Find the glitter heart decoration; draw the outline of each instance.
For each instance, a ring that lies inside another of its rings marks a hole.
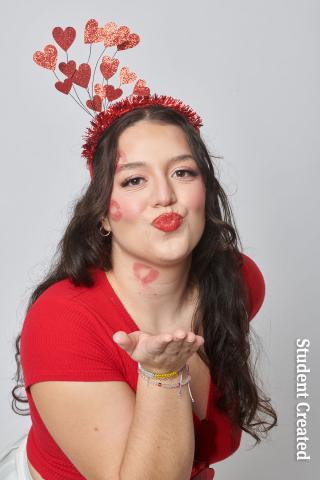
[[[73,76],[76,70],[76,62],[72,60],[70,60],[70,61],[66,63],[64,62],[59,63],[59,69],[65,76],[69,78]]]
[[[79,66],[78,70],[75,71],[72,78],[72,81],[78,85],[84,88],[87,88],[90,80],[91,74],[91,68],[89,64],[85,63],[80,65]]]
[[[124,24],[119,26],[111,20],[101,27],[96,19],[92,18],[85,23],[83,34],[83,43],[89,47],[88,60],[77,67],[77,62],[68,58],[68,51],[73,44],[77,36],[76,29],[71,26],[63,27],[57,26],[52,29],[52,36],[56,43],[64,52],[66,56],[65,61],[60,61],[58,65],[59,71],[55,71],[58,58],[58,51],[55,45],[47,44],[43,51],[36,51],[32,57],[36,64],[53,72],[56,79],[55,84],[55,89],[66,95],[70,95],[75,102],[92,117],[92,112],[100,112],[103,108],[107,108],[106,101],[111,102],[120,98],[123,94],[122,85],[127,85],[137,80],[137,75],[126,66],[120,69],[118,86],[113,80],[113,86],[108,83],[110,79],[115,77],[119,69],[120,61],[114,56],[120,51],[132,48],[140,42],[140,37],[135,33],[130,32],[130,28]],[[132,95],[146,95],[149,90],[142,79],[135,84]],[[92,67],[89,62],[94,53],[95,44],[102,44],[103,50]],[[89,97],[88,101],[82,99],[77,91],[78,86],[86,91]],[[105,54],[106,48],[115,48],[114,55]],[[102,76],[102,82],[96,81],[95,77],[99,72]],[[57,73],[61,72],[64,77],[60,78]]]
[[[120,97],[122,97],[121,96],[123,92],[121,88],[115,88],[115,87],[111,85],[107,85],[105,89],[106,94],[106,98],[110,101],[112,101]]]
[[[33,56],[33,59],[35,63],[44,68],[52,70],[55,70],[56,66],[57,58],[57,50],[55,46],[53,45],[46,45],[43,52],[41,51],[36,51]]]
[[[88,108],[94,111],[101,112],[102,108],[102,99],[99,95],[95,95],[92,100],[87,100],[86,104]]]
[[[72,27],[68,27],[64,30],[60,27],[55,27],[52,32],[53,37],[57,44],[65,51],[67,51],[73,43],[75,39],[76,35],[76,30]]]
[[[93,19],[90,19],[86,24],[84,34],[84,42],[85,44],[89,44],[96,43],[101,41],[103,37],[103,29],[99,28],[97,20]]]
[[[140,42],[140,38],[139,35],[133,33],[128,36],[128,37],[123,43],[119,44],[118,45],[118,50],[125,50],[129,48],[133,48],[135,46]]]
[[[106,85],[98,84],[97,83],[94,87],[94,91],[96,95],[99,95],[102,99],[106,98]]]
[[[117,46],[118,46],[127,40],[130,33],[130,31],[128,27],[126,26],[120,26],[117,31],[116,38],[116,42]]]
[[[105,56],[102,58],[102,62],[100,66],[100,70],[103,76],[106,80],[111,78],[116,72],[118,68],[119,63],[119,59],[112,59],[111,57]]]
[[[129,71],[128,67],[122,67],[120,71],[120,85],[124,84],[128,84],[135,80],[137,77],[137,75],[133,72],[129,72]]]
[[[68,78],[64,80],[64,82],[59,81],[55,83],[55,88],[59,91],[65,94],[69,94],[70,91],[72,87],[72,80]]]
[[[136,83],[134,87],[133,94],[136,95],[146,96],[150,94],[150,89],[146,86],[146,82],[145,80],[139,79]]]
[[[117,43],[117,33],[118,29],[116,23],[114,22],[108,22],[103,29],[103,38],[104,46],[107,47],[115,46]]]

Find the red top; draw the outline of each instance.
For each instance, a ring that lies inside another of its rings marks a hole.
[[[31,307],[25,318],[21,335],[21,361],[32,424],[28,434],[27,449],[28,458],[37,471],[47,480],[78,480],[84,478],[54,441],[40,417],[33,401],[29,387],[34,383],[53,380],[88,381],[100,381],[117,380],[127,382],[135,392],[138,376],[137,363],[113,341],[112,336],[116,331],[120,330],[130,333],[139,329],[112,288],[103,270],[93,269],[95,283],[92,287],[74,286],[69,279],[62,280],[50,286],[36,301]],[[222,460],[234,453],[239,446],[242,430],[232,425],[227,416],[215,409],[213,402],[216,395],[215,385],[211,380],[206,418],[201,421],[193,412],[195,428],[195,457],[191,478],[200,478],[197,474],[201,471],[201,478],[213,479],[214,471],[206,468],[211,464]],[[254,317],[262,305],[265,294],[265,283],[261,272],[253,260],[243,254],[245,262],[242,271],[250,291],[250,320]]]

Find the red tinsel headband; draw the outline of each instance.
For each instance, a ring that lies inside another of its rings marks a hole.
[[[91,124],[84,137],[85,142],[82,148],[82,155],[87,161],[87,167],[92,178],[92,164],[95,148],[104,130],[110,126],[113,121],[133,109],[150,105],[160,105],[172,108],[182,114],[198,132],[203,123],[200,117],[192,108],[181,101],[170,96],[154,94],[150,96],[150,90],[146,85],[145,80],[139,79],[135,83],[132,94],[116,102],[109,106],[110,102],[120,98],[123,93],[121,86],[135,81],[138,77],[134,72],[130,72],[128,67],[121,67],[119,74],[120,84],[116,87],[108,82],[118,70],[119,60],[114,57],[118,51],[132,48],[140,42],[139,34],[131,33],[127,26],[118,26],[113,22],[107,23],[104,27],[100,27],[95,19],[91,19],[86,23],[84,31],[84,43],[90,45],[88,60],[77,67],[75,60],[69,60],[68,51],[76,38],[76,30],[72,27],[62,28],[57,26],[51,31],[55,41],[66,54],[66,62],[61,62],[57,65],[65,78],[61,81],[55,71],[57,63],[58,52],[56,47],[50,44],[46,45],[43,51],[34,52],[33,59],[40,67],[52,70],[56,79],[55,88],[62,93],[71,96],[82,109],[92,117]],[[98,58],[92,71],[89,61],[91,57],[93,43],[103,43],[104,47]],[[87,91],[89,99],[84,103],[77,92],[76,85]],[[117,47],[112,57],[104,55],[107,48],[113,46]],[[102,76],[102,83],[95,83],[95,77],[98,66]],[[95,116],[92,112],[96,112]]]

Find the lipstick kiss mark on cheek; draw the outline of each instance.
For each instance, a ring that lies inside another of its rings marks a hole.
[[[110,204],[110,208],[109,210],[110,216],[113,221],[119,221],[122,217],[122,215],[119,203],[115,200],[111,200]]]
[[[135,277],[145,285],[146,285],[152,282],[158,277],[159,273],[157,270],[144,264],[140,263],[134,263],[133,268],[134,273]]]

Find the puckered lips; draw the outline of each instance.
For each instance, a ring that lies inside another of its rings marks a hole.
[[[155,218],[152,222],[152,224],[155,228],[168,232],[176,230],[181,224],[183,220],[182,216],[174,212],[169,212],[171,213],[166,213],[159,216]]]

